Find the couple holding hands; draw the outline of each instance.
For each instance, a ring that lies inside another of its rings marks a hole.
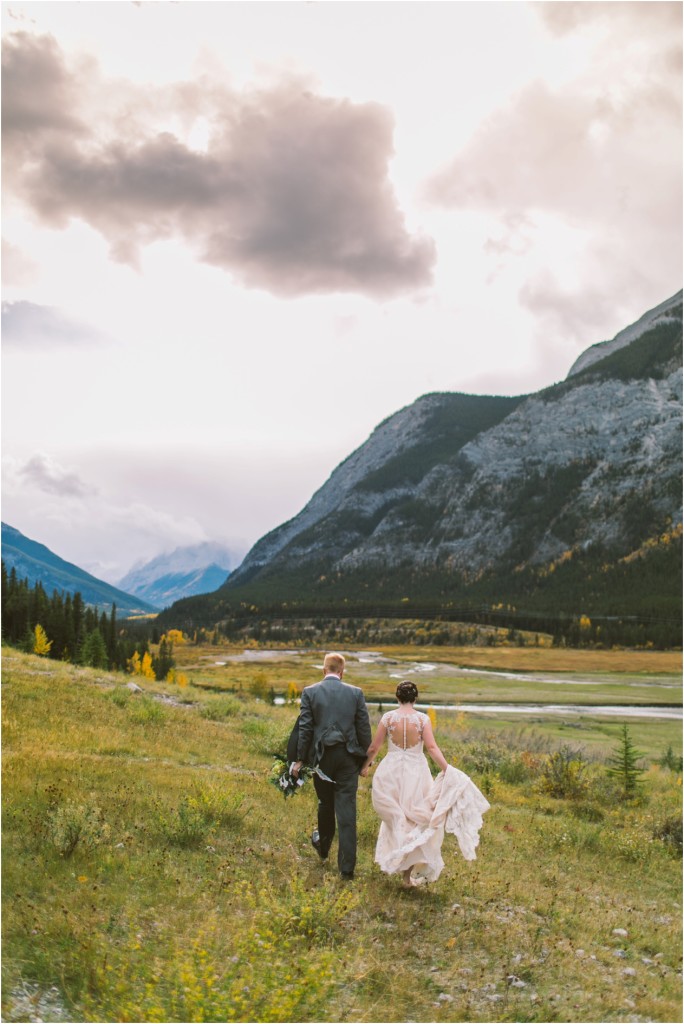
[[[429,716],[414,709],[419,690],[411,681],[401,682],[396,691],[398,707],[383,714],[373,739],[363,691],[342,681],[346,663],[342,654],[326,654],[323,680],[302,690],[296,758],[290,770],[296,778],[304,762],[317,766],[328,781],[316,774],[313,779],[318,799],[318,821],[311,840],[321,859],[326,859],[338,824],[338,866],[342,879],[353,880],[356,861],[356,798],[359,775],[366,776],[386,738],[389,749],[375,772],[372,784],[372,803],[381,820],[374,858],[384,873],[401,875],[406,888],[437,880],[444,865],[440,848],[446,831],[455,835],[465,860],[475,859],[482,819],[490,805],[467,775],[447,763],[435,740]],[[433,781],[424,749],[441,771]]]

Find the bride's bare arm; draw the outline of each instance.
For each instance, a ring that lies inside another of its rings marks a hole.
[[[446,771],[448,764],[435,740],[431,723],[428,718],[423,730],[423,740],[424,746],[432,759],[442,771]]]
[[[371,766],[375,756],[385,740],[386,734],[386,730],[385,726],[381,721],[378,727],[374,738],[370,746],[367,751],[367,756],[359,774],[363,776],[367,775],[369,767]]]

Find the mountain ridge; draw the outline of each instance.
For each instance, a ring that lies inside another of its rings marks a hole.
[[[535,393],[510,398],[439,393],[428,394],[384,420],[358,449],[344,460],[298,514],[259,540],[217,592],[177,604],[165,616],[169,622],[213,620],[242,614],[245,608],[272,611],[324,607],[330,612],[386,606],[447,611],[457,606],[508,604],[540,610],[549,601],[559,614],[623,614],[671,618],[680,606],[681,490],[681,291],[648,312],[609,343],[591,347],[574,364],[565,380]]]
[[[674,322],[682,317],[682,304],[683,292],[681,289],[671,297],[645,313],[637,321],[620,331],[612,340],[596,343],[584,351],[573,364],[567,374],[567,378],[571,377],[642,336],[650,327],[660,323]],[[678,310],[678,316],[671,316],[672,307]]]
[[[80,592],[84,602],[102,610],[109,609],[112,604],[116,604],[119,616],[148,614],[159,609],[138,598],[93,576],[73,563],[67,561],[54,553],[45,545],[28,537],[16,528],[3,522],[1,526],[2,558],[9,573],[14,568],[20,579],[27,578],[32,586],[39,581],[49,595],[54,591],[70,593]]]
[[[535,395],[510,399],[510,412],[485,428],[456,436],[450,458],[425,463],[422,479],[388,487],[388,460],[380,468],[367,455],[380,431],[389,427],[396,437],[407,420],[414,449],[419,447],[420,431],[426,424],[424,405],[437,400],[444,405],[462,397],[447,394],[425,396],[381,424],[366,443],[341,464],[298,516],[266,537],[266,552],[259,540],[223,589],[228,594],[263,569],[270,573],[275,556],[294,562],[325,548],[331,530],[337,534],[335,567],[344,570],[369,561],[384,566],[397,560],[394,551],[400,546],[403,559],[414,541],[423,542],[432,522],[450,535],[448,545],[441,545],[452,569],[480,571],[488,566],[481,550],[485,541],[489,560],[504,555],[511,535],[507,521],[513,511],[501,492],[509,477],[517,477],[525,494],[538,503],[544,496],[532,493],[550,471],[556,482],[545,480],[544,490],[563,494],[566,487],[589,490],[592,473],[595,487],[610,487],[617,452],[610,453],[610,471],[606,473],[604,443],[608,432],[615,448],[635,425],[649,429],[644,441],[652,447],[647,461],[653,469],[658,451],[676,443],[677,427],[681,419],[681,370],[646,385],[621,380],[616,363],[628,358],[628,352],[611,350],[564,381]],[[568,537],[556,538],[547,527],[530,559],[532,563],[559,557],[568,547]],[[483,517],[475,487],[495,491],[499,498]],[[603,542],[615,538],[614,525],[607,519],[591,524]],[[339,476],[353,460],[357,479],[347,489],[338,487]],[[634,469],[635,451],[623,451],[622,470]],[[632,338],[628,350],[654,331],[647,318],[645,331]],[[677,512],[660,499],[658,509],[664,517]],[[455,493],[456,487],[470,492],[464,506]],[[483,396],[464,396],[472,404],[490,401]],[[434,534],[429,538],[433,547],[441,544]],[[345,543],[344,527],[355,542]],[[378,476],[385,469],[385,477],[377,488]],[[681,298],[679,294],[669,301],[671,307]],[[372,534],[372,546],[362,535]]]

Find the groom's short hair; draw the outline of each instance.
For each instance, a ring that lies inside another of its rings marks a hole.
[[[336,653],[330,653],[325,656],[324,663],[324,671],[340,675],[343,671],[345,667],[345,659],[343,655]]]

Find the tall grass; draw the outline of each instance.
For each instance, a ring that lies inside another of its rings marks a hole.
[[[450,759],[469,769],[491,799],[476,863],[464,863],[447,839],[444,871],[437,884],[408,892],[372,864],[378,822],[371,806],[369,780],[361,780],[359,795],[359,861],[355,883],[343,884],[332,862],[321,864],[309,842],[317,804],[310,784],[288,804],[267,782],[272,744],[282,742],[296,715],[295,707],[272,707],[249,696],[204,694],[190,687],[187,707],[162,704],[149,694],[129,694],[120,677],[56,664],[46,673],[40,659],[13,653],[6,658],[3,701],[3,1019],[105,1021],[668,1021],[680,1019],[680,884],[681,774],[656,763],[662,751],[653,748],[638,797],[621,801],[599,756],[585,758],[586,789],[554,797],[541,786],[545,765],[562,744],[555,737],[517,726],[478,728],[465,717],[437,713],[437,738]]]

